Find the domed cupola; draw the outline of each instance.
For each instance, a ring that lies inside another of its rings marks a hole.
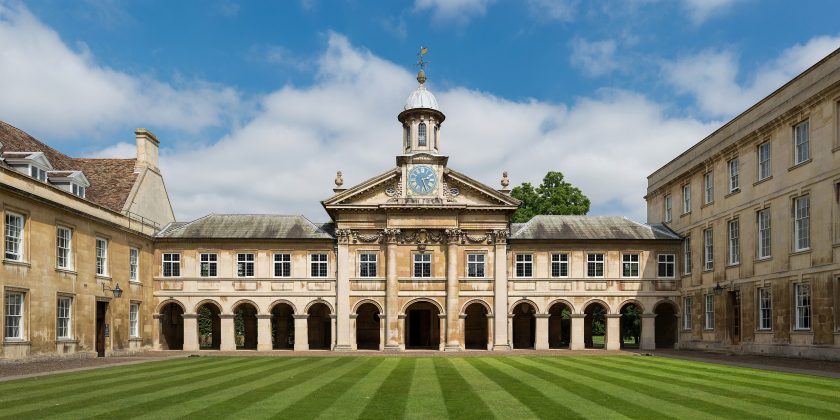
[[[426,77],[424,68],[427,63],[422,60],[425,49],[421,49],[419,64],[420,70],[417,75],[418,87],[411,93],[406,101],[403,111],[398,115],[398,119],[403,125],[403,154],[425,153],[440,154],[440,127],[446,116],[440,111],[436,97],[425,87]]]

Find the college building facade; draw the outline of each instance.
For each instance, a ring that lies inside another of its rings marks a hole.
[[[837,51],[650,176],[647,225],[618,217],[538,215],[526,223],[510,223],[520,203],[509,194],[507,173],[495,189],[449,167],[442,132],[445,116],[426,86],[423,70],[398,119],[402,129],[393,146],[398,152],[394,167],[349,189],[338,172],[332,196],[321,202],[331,221],[317,224],[297,215],[212,214],[190,222],[176,222],[157,162],[158,141],[148,130],[138,129],[136,159],[81,159],[67,157],[8,124],[0,123],[0,199],[3,214],[4,254],[0,283],[3,294],[3,359],[103,355],[149,350],[332,350],[336,351],[475,350],[621,348],[722,348],[735,351],[837,359],[840,348],[837,329],[838,271],[840,168],[833,154],[840,149],[840,55]],[[636,337],[626,337],[627,322],[635,322]]]

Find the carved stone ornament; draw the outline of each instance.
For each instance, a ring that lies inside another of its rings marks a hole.
[[[339,243],[344,244],[350,243],[349,242],[349,240],[351,236],[352,232],[350,229],[336,229],[335,234],[336,237]]]
[[[509,236],[509,230],[505,229],[501,229],[499,230],[494,230],[492,233],[494,239],[496,243],[501,244],[506,243],[506,241]]]
[[[387,228],[389,229],[383,229],[382,234],[386,241],[391,244],[398,243],[401,233],[400,229]]]
[[[492,234],[476,235],[472,235],[464,233],[463,237],[467,242],[474,243],[482,243],[487,242],[488,244],[492,242]]]
[[[448,243],[453,244],[454,244],[459,242],[461,238],[462,232],[460,229],[454,228],[456,229],[446,229],[445,231],[445,235],[446,233]]]
[[[344,182],[343,177],[343,175],[341,171],[337,171],[335,180],[335,184],[337,188],[341,188]]]
[[[353,235],[354,239],[361,242],[370,243],[379,242],[383,236],[383,232],[379,232],[372,234],[364,234],[354,231]]]
[[[506,171],[504,171],[502,175],[501,184],[501,185],[503,188],[507,188],[509,186],[510,182],[509,178],[508,177],[508,172]]]

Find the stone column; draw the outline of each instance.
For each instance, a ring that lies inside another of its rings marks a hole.
[[[357,345],[357,334],[356,336],[357,324],[356,326],[358,314],[350,314],[350,345],[352,350],[358,350]]]
[[[605,345],[607,350],[619,350],[621,343],[620,322],[621,314],[606,314],[605,317],[607,322],[606,329],[606,341]]]
[[[350,311],[349,302],[350,278],[355,268],[351,265],[349,253],[349,243],[351,232],[346,229],[337,229],[336,234],[338,241],[336,256],[337,273],[336,294],[336,319],[334,331],[335,341],[334,351],[348,351],[352,350],[350,343]]]
[[[535,350],[545,350],[549,349],[549,339],[548,341],[549,328],[548,324],[550,315],[548,314],[536,314],[535,317],[535,328]]]
[[[506,242],[508,234],[508,230],[498,230],[493,233],[495,245],[494,252],[494,259],[495,263],[494,272],[494,313],[495,313],[493,350],[500,351],[507,351],[511,349],[508,332],[508,325],[510,322],[508,315],[508,290],[507,267],[507,246]]]
[[[160,335],[160,326],[162,315],[158,313],[153,314],[152,335],[152,348],[155,350],[161,350]]]
[[[405,346],[406,340],[405,335],[405,331],[407,331],[406,324],[406,318],[407,318],[406,314],[400,314],[397,316],[398,320],[398,327],[396,339],[398,344],[395,350],[405,350]],[[386,345],[385,350],[389,350]]]
[[[398,301],[399,286],[397,274],[397,244],[400,232],[399,229],[385,229],[383,233],[387,244],[386,253],[386,272],[385,327],[385,343],[384,350],[389,351],[396,351],[400,350],[400,325]]]
[[[220,350],[225,351],[232,351],[236,350],[234,318],[234,314],[220,314],[220,325],[221,333]]]
[[[256,316],[258,324],[257,333],[257,351],[269,351],[273,349],[271,337],[271,315],[267,314],[260,314]]]
[[[446,338],[444,351],[457,351],[461,350],[461,344],[459,338],[459,295],[458,264],[457,266],[459,248],[458,243],[461,237],[461,231],[458,229],[446,229],[447,243],[447,255],[446,262],[447,266],[446,275],[446,295],[445,308],[447,317],[445,324]]]
[[[584,326],[585,314],[571,314],[571,335],[570,350],[581,350],[585,349],[585,341]]]
[[[330,349],[333,351],[338,351],[336,347],[337,347],[337,319],[338,319],[337,315],[330,315],[331,323],[331,328]],[[349,351],[350,349],[349,347],[340,351]]]
[[[295,336],[294,351],[304,351],[309,350],[308,335],[308,315],[305,314],[301,315],[297,314],[293,315],[295,328]]]
[[[642,321],[641,326],[641,338],[640,349],[645,350],[653,350],[656,348],[655,341],[655,320],[656,314],[641,314]]]
[[[198,351],[199,349],[198,331],[197,324],[197,314],[183,314],[183,339],[184,337],[183,348],[184,351]]]

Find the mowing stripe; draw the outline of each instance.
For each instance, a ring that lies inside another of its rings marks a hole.
[[[161,392],[148,393],[139,398],[128,399],[129,405],[123,405],[113,410],[101,412],[95,417],[100,418],[131,418],[143,416],[150,418],[157,418],[161,417],[160,411],[167,410],[164,414],[168,417],[174,417],[177,412],[187,410],[192,406],[198,406],[205,397],[229,391],[228,385],[235,387],[239,383],[247,383],[258,378],[264,377],[267,369],[274,368],[293,369],[300,365],[307,363],[308,359],[290,359],[279,361],[268,358],[258,358],[262,360],[257,364],[242,369],[231,375],[220,376],[178,387],[177,391],[165,390]]]
[[[649,396],[653,396],[671,404],[663,404],[662,409],[668,409],[669,413],[681,418],[688,417],[701,417],[700,412],[704,412],[716,417],[729,418],[753,417],[754,413],[694,397],[689,393],[672,392],[673,386],[661,382],[645,381],[632,375],[620,375],[614,371],[602,368],[587,362],[588,357],[582,357],[571,361],[556,359],[540,358],[530,360],[569,372],[618,385],[625,389],[637,391]]]
[[[310,419],[317,416],[329,408],[340,397],[355,387],[357,383],[365,379],[368,374],[382,364],[385,358],[372,358],[365,361],[356,367],[318,388],[304,397],[300,399],[273,416],[273,418],[299,418]]]
[[[118,379],[110,378],[104,380],[67,377],[61,382],[39,385],[39,389],[20,390],[16,389],[12,392],[7,392],[0,400],[4,408],[10,408],[51,399],[56,396],[64,396],[69,394],[78,395],[93,393],[104,387],[112,387],[135,382],[139,380],[152,380],[169,376],[173,373],[195,370],[222,364],[222,361],[202,361],[204,362],[177,366],[173,368],[168,364],[144,370],[140,375],[129,372],[120,373]]]
[[[433,360],[438,358],[427,357],[417,358],[417,363],[409,392],[411,396],[407,401],[403,419],[430,419],[447,418],[447,409],[444,399],[444,395],[435,372],[435,368]]]
[[[537,418],[555,418],[559,417],[586,418],[581,412],[588,412],[587,408],[576,405],[577,410],[554,399],[559,393],[551,392],[551,395],[546,395],[542,391],[495,366],[481,358],[468,358],[466,360],[488,378],[504,389],[532,412]],[[595,405],[594,417],[602,417],[615,416],[614,412],[605,410]]]
[[[245,361],[233,361],[233,363],[221,365],[220,367],[184,375],[175,375],[182,381],[168,382],[162,385],[157,381],[148,381],[136,382],[130,381],[125,385],[104,389],[93,388],[92,391],[97,391],[94,401],[88,396],[89,392],[71,394],[63,396],[57,396],[50,401],[53,405],[46,407],[41,404],[27,410],[13,413],[5,412],[2,418],[12,417],[17,418],[25,416],[43,417],[49,414],[64,413],[70,410],[86,409],[98,403],[105,404],[110,404],[113,399],[129,398],[140,392],[153,392],[163,387],[171,387],[185,381],[196,381],[234,371],[240,368],[240,365],[246,365]],[[17,408],[22,409],[28,408],[31,404]]]
[[[576,385],[568,388],[582,397],[587,398],[606,407],[610,407],[625,416],[637,419],[649,419],[653,413],[655,418],[674,418],[668,413],[654,409],[655,405],[644,406],[633,402],[629,397],[633,394],[633,389],[623,389],[607,382],[599,381],[595,383],[585,376],[567,374],[563,376],[551,373],[530,364],[523,363],[521,358],[506,358],[499,361],[556,385],[568,382]],[[635,399],[640,398],[644,399],[645,395],[635,395]],[[656,402],[662,402],[651,395]]]
[[[492,412],[494,417],[504,419],[517,418],[535,418],[529,409],[507,391],[488,378],[472,365],[462,358],[450,359],[459,373],[467,382]]]
[[[405,414],[405,410],[411,384],[414,374],[417,359],[405,357],[400,359],[397,365],[391,372],[386,379],[379,387],[376,393],[369,401],[359,418],[366,419],[385,419],[402,418]]]
[[[381,383],[382,384],[397,365],[400,359],[382,357],[383,362],[369,372],[364,380],[357,383],[352,393],[346,393],[340,396],[323,411],[318,418],[325,419],[354,419],[359,417],[367,404],[374,396]]]
[[[440,386],[446,407],[447,413],[450,418],[480,418],[482,419],[495,417],[483,400],[478,395],[473,388],[464,378],[455,367],[452,361],[447,358],[435,358],[434,361],[435,372]]]
[[[250,407],[255,406],[259,403],[279,393],[287,391],[320,377],[317,373],[332,374],[334,370],[355,360],[349,357],[331,358],[333,357],[323,358],[327,362],[319,361],[314,363],[310,361],[303,369],[294,371],[289,374],[279,374],[266,377],[266,371],[260,376],[252,378],[260,383],[264,383],[271,379],[272,381],[259,387],[254,387],[255,383],[247,383],[235,390],[237,394],[229,398],[223,399],[200,410],[191,412],[181,418],[230,418],[234,417],[251,418],[246,415],[233,414]],[[229,394],[231,389],[226,390]]]
[[[665,381],[684,386],[695,391],[702,391],[716,395],[720,398],[725,398],[735,404],[751,405],[743,408],[753,412],[766,412],[769,406],[789,413],[784,416],[801,416],[803,412],[819,412],[821,416],[836,417],[838,414],[820,408],[799,404],[800,400],[790,401],[792,402],[782,401],[776,398],[784,398],[784,395],[769,397],[765,394],[747,387],[725,387],[720,384],[724,378],[694,378],[687,374],[676,374],[665,372],[654,367],[635,367],[628,360],[621,365],[611,361],[603,360],[602,363],[617,367],[623,366],[633,374],[654,380]],[[738,393],[738,399],[730,398],[734,393]]]

